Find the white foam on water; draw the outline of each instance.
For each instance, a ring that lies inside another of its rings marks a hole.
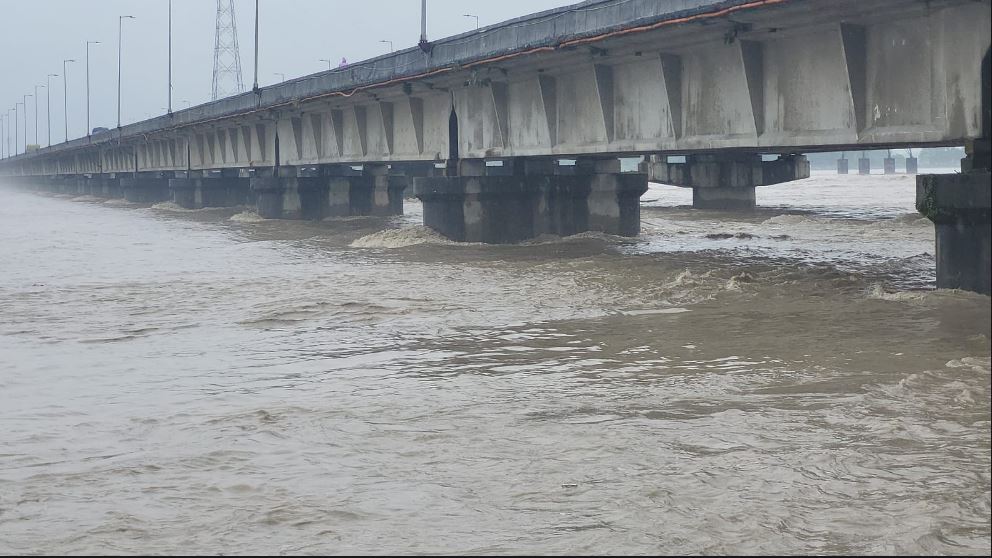
[[[354,248],[370,248],[393,249],[425,244],[454,245],[463,245],[467,243],[459,243],[446,239],[438,233],[424,226],[414,226],[395,229],[388,229],[358,238],[349,245]]]
[[[666,314],[679,314],[689,312],[692,310],[686,308],[676,307],[675,308],[653,309],[633,310],[620,312],[624,315],[628,315],[632,316],[643,315]]]
[[[109,199],[103,202],[104,205],[110,206],[123,207],[139,205],[122,198],[115,198],[113,199]]]
[[[230,221],[242,223],[256,223],[265,221],[266,219],[258,214],[257,212],[250,210],[235,214],[229,218]]]

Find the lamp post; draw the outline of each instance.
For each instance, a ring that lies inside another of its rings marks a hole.
[[[27,109],[26,98],[33,97],[32,93],[23,95],[23,100],[22,104],[24,109],[23,117],[24,121],[24,152],[27,152],[26,147],[27,149],[28,132]]]
[[[0,115],[0,139],[4,136],[5,126],[6,115]],[[5,145],[1,140],[0,142],[0,158],[6,158],[6,150]]]
[[[259,0],[255,0],[255,29],[254,52],[254,78],[253,91],[257,93],[259,89],[258,82],[258,69],[259,47]]]
[[[172,0],[169,0],[168,9],[169,7],[168,22],[168,99],[167,114],[172,115]]]
[[[118,78],[118,118],[117,127],[121,128],[121,78],[122,56],[122,23],[123,19],[135,19],[135,17],[130,15],[124,16],[119,16],[119,35]]]
[[[38,88],[46,88],[46,85],[35,85],[35,92],[34,96],[35,102],[35,145],[40,145],[38,139],[38,105],[39,99],[38,92]]]
[[[17,155],[21,149],[20,145],[21,141],[18,137],[21,133],[21,127],[20,114],[17,109],[17,105],[22,103],[14,103],[14,155]]]
[[[477,15],[467,14],[463,14],[463,17],[468,17],[475,18],[476,24],[476,28],[478,31],[479,27],[479,19]]]
[[[383,43],[387,43],[389,44],[390,52],[393,52],[393,42],[389,40],[381,40],[378,42]]]
[[[91,44],[102,44],[98,41],[86,41],[86,88],[87,110],[87,118],[86,135],[89,136],[91,131],[90,116],[90,93],[89,48]]]
[[[51,147],[51,93],[50,78],[60,76],[57,74],[48,74],[46,80],[47,102],[47,115],[46,119],[48,131],[47,142],[48,146]]]
[[[19,122],[20,116],[19,111],[17,107],[23,103],[15,102],[14,110],[15,124],[14,149],[14,153],[16,156],[19,152]]]
[[[420,45],[427,45],[427,0],[422,0],[422,7],[421,30]]]
[[[327,59],[319,59],[320,62],[326,62],[328,65],[328,70],[330,71],[332,68],[332,64],[331,60]]]
[[[9,157],[13,156],[11,149],[10,124],[13,109],[8,109],[6,116],[6,132],[7,152],[7,156]]]
[[[67,63],[74,62],[76,61],[73,59],[63,60],[64,69],[63,73],[64,91],[64,113],[65,135],[65,141],[68,142],[68,118],[67,105],[68,107],[67,98]]]

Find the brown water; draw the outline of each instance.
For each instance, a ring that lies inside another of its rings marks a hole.
[[[0,553],[765,553],[990,553],[990,298],[962,292],[933,290],[933,228],[913,212],[912,177],[840,177],[824,174],[800,183],[758,190],[760,210],[736,215],[692,211],[689,191],[655,186],[644,196],[643,235],[635,240],[589,234],[512,246],[454,245],[419,227],[420,207],[408,201],[406,217],[342,219],[318,223],[261,221],[244,209],[181,211],[170,204],[149,207],[0,190]]]

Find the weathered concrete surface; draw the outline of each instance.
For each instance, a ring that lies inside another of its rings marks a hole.
[[[961,174],[935,175],[918,175],[917,180],[917,209],[935,224],[936,240],[937,288],[962,289],[991,295],[992,257],[989,238],[992,233],[992,176],[987,169]]]
[[[919,170],[918,162],[918,158],[914,157],[907,157],[905,161],[906,169],[906,174],[918,174],[918,168]]]
[[[578,168],[572,175],[538,174],[535,169],[510,175],[486,176],[481,166],[464,176],[415,178],[416,195],[424,203],[424,224],[452,240],[491,243],[515,243],[543,234],[566,236],[586,231],[597,231],[632,237],[640,232],[639,198],[647,189],[647,175],[639,173],[619,174],[619,164],[595,162]]]
[[[183,208],[192,209],[231,207],[249,205],[251,201],[251,195],[247,178],[236,176],[190,176],[186,177],[169,179],[168,183],[173,202]]]
[[[403,193],[407,186],[408,177],[390,175],[385,165],[366,165],[362,174],[332,166],[309,175],[294,167],[281,167],[274,176],[256,176],[251,179],[251,189],[255,198],[257,212],[261,217],[277,219],[299,219],[320,220],[328,217],[401,215],[403,211]]]
[[[714,154],[690,155],[683,164],[657,160],[642,163],[652,180],[677,186],[693,188],[693,207],[700,209],[746,209],[755,207],[755,187],[777,184],[807,178],[810,174],[810,166],[805,156],[798,155],[784,156],[772,161],[764,161],[756,154],[733,152]]]
[[[407,50],[69,142],[2,161],[0,171],[9,174],[50,174],[204,170],[224,168],[271,168],[280,165],[446,161],[453,157],[488,159],[527,156],[564,156],[702,152],[743,148],[768,153],[795,153],[809,149],[958,144],[979,137],[981,120],[980,61],[990,44],[992,10],[987,0],[834,0],[814,6],[803,0],[760,2],[744,0],[596,0],[504,23],[434,43],[426,50]]]
[[[169,187],[169,178],[161,175],[139,175],[120,178],[121,187],[124,199],[133,203],[155,203],[170,200],[172,197]]]

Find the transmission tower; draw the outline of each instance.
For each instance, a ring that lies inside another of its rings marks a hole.
[[[234,4],[234,0],[217,0],[215,47],[213,72],[212,95],[213,100],[244,92],[242,78]]]

